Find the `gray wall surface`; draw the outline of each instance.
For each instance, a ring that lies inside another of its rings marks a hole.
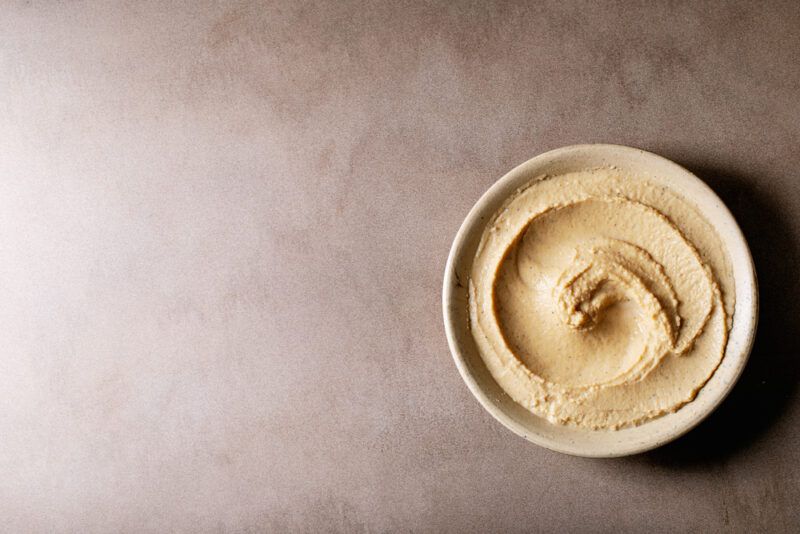
[[[11,532],[620,532],[789,532],[800,528],[800,400],[797,393],[800,297],[800,5],[796,2],[546,2],[542,3],[362,2],[4,2],[0,11],[0,530]],[[761,284],[761,323],[752,359],[734,393],[708,421],[679,441],[647,454],[616,460],[588,460],[551,453],[509,433],[483,411],[462,382],[446,347],[440,308],[442,273],[451,241],[471,205],[506,170],[547,149],[582,142],[608,142],[642,147],[682,163],[709,183],[729,205],[751,243]]]

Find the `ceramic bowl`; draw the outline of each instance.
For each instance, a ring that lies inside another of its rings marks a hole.
[[[558,452],[589,457],[613,457],[639,453],[662,445],[684,434],[697,425],[717,407],[731,390],[742,372],[752,347],[757,322],[758,300],[756,277],[752,258],[743,234],[726,206],[706,184],[686,169],[660,156],[638,149],[616,145],[593,144],[564,147],[539,155],[513,169],[494,184],[478,201],[468,214],[454,240],[446,265],[443,290],[444,323],[449,346],[460,374],[473,394],[488,412],[510,430],[536,444]],[[694,400],[677,411],[635,427],[612,431],[596,431],[556,425],[531,413],[513,401],[494,380],[479,354],[469,328],[467,287],[473,259],[486,222],[507,198],[533,178],[543,174],[553,175],[612,165],[623,171],[645,175],[653,182],[666,187],[695,204],[706,218],[716,229],[727,248],[733,268],[736,301],[732,327],[722,363]]]

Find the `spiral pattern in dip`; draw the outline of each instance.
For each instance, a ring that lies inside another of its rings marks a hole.
[[[470,315],[472,332],[482,356],[494,378],[515,401],[551,422],[600,429],[614,429],[638,424],[680,408],[692,400],[717,369],[724,355],[733,307],[733,280],[725,248],[715,231],[690,203],[641,177],[622,175],[614,169],[593,170],[537,179],[509,199],[485,229],[473,265],[470,281]]]

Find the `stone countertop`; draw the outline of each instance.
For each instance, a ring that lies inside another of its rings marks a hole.
[[[312,3],[11,2],[0,10],[0,441],[0,516],[8,532],[341,532],[688,531],[786,532],[800,526],[800,401],[798,397],[800,285],[800,6],[796,2],[540,3]],[[496,179],[518,163],[551,148],[582,142],[608,142],[642,147],[682,163],[707,181],[729,205],[751,243],[761,284],[761,321],[755,349],[739,386],[712,417],[685,438],[651,453],[617,460],[591,460],[560,455],[532,445],[501,427],[472,398],[450,358],[441,321],[441,279],[451,240],[470,207]]]

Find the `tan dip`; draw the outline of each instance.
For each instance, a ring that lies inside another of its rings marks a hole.
[[[488,223],[475,256],[469,286],[471,329],[482,357],[496,381],[519,404],[554,423],[597,429],[613,429],[640,424],[690,403],[714,373],[723,358],[734,305],[734,284],[727,252],[718,235],[692,203],[638,176],[624,175],[612,168],[538,178],[511,197]]]

